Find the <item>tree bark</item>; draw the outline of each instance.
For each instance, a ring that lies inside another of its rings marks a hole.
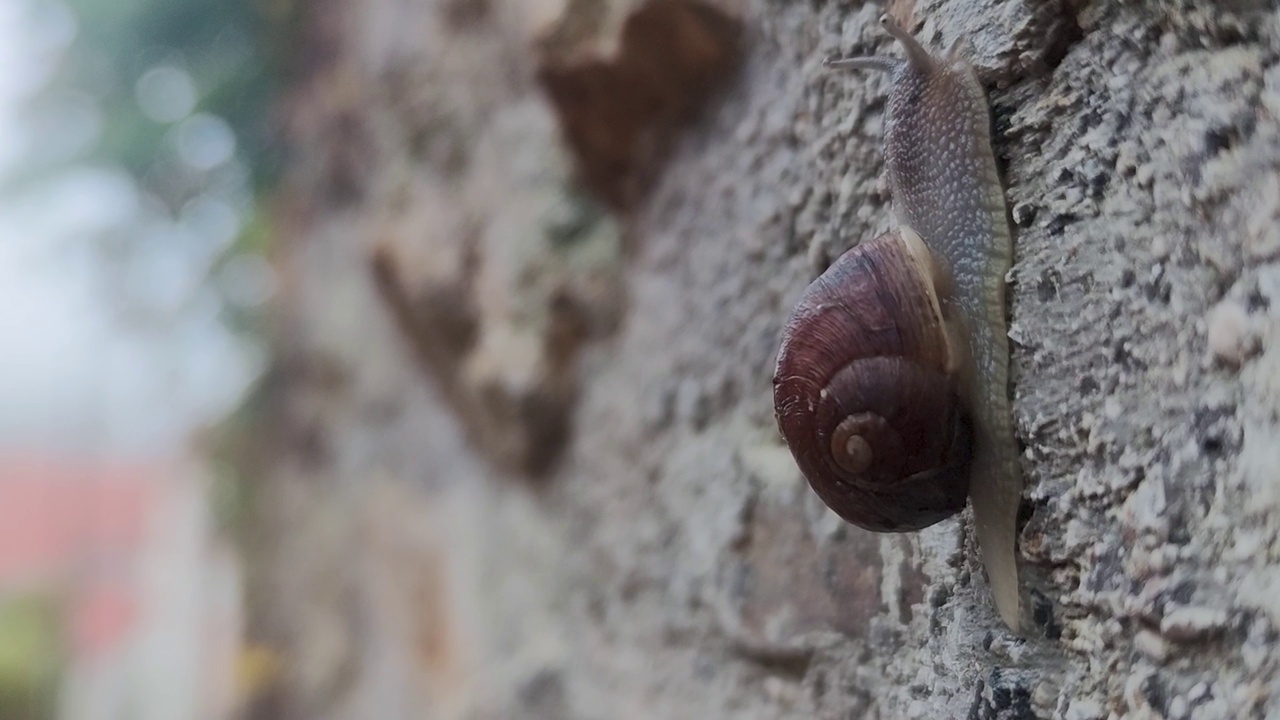
[[[1010,290],[1014,421],[1025,454],[1019,555],[1037,626],[1019,639],[996,617],[966,513],[916,534],[876,535],[842,523],[812,495],[780,440],[771,408],[771,377],[781,326],[805,286],[841,251],[892,227],[881,145],[885,79],[822,71],[824,56],[897,51],[875,22],[884,7],[860,3],[628,1],[329,0],[310,7],[299,40],[308,57],[286,109],[291,171],[277,209],[282,299],[251,587],[255,633],[288,660],[278,684],[255,701],[261,717],[620,718],[1255,718],[1280,717],[1280,9],[1263,0],[899,0],[888,8],[933,49],[961,38],[992,98],[995,148],[1015,226]]]

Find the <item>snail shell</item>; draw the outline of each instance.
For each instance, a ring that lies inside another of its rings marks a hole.
[[[907,227],[860,244],[845,253],[809,286],[784,329],[774,377],[774,399],[778,426],[810,486],[830,508],[850,523],[875,531],[911,531],[932,525],[963,509],[968,493],[972,429],[957,393],[961,346],[939,300],[940,273],[920,238]]]
[[[1005,277],[1012,261],[1012,243],[1004,196],[991,145],[991,117],[985,93],[972,66],[957,51],[961,44],[938,56],[931,53],[886,14],[880,24],[899,44],[907,57],[863,56],[828,60],[827,67],[885,72],[890,78],[884,135],[886,167],[903,241],[910,248],[918,238],[928,250],[915,253],[938,269],[927,273],[941,302],[942,321],[915,318],[929,331],[940,324],[953,349],[944,374],[951,379],[960,411],[938,399],[938,381],[903,372],[905,362],[936,369],[934,351],[914,334],[900,296],[883,290],[885,278],[844,267],[866,267],[868,261],[842,258],[824,277],[841,278],[846,287],[811,290],[789,326],[774,390],[778,420],[806,477],[831,508],[851,522],[872,529],[906,530],[931,524],[964,505],[959,467],[967,465],[975,531],[999,615],[1011,629],[1019,629],[1021,606],[1016,550],[1017,516],[1023,485],[1008,393],[1009,362]],[[921,410],[907,410],[877,394],[875,413],[893,426],[892,441],[880,431],[851,430],[866,390],[854,400],[831,400],[820,393],[846,389],[837,362],[847,358],[864,362],[872,358],[889,371],[881,380],[892,387],[906,380],[907,388],[881,388],[877,392],[922,403]],[[859,298],[843,313],[844,327],[832,327],[824,320],[807,329],[829,297]],[[897,480],[890,479],[884,454],[901,442],[904,452]],[[835,436],[825,413],[839,412],[849,438]],[[790,394],[793,381],[819,388],[818,398]],[[886,244],[874,241],[856,255],[894,253]],[[844,446],[828,460],[815,455],[828,440]],[[966,435],[948,423],[972,421],[968,444],[957,441]],[[932,453],[937,465],[917,473],[917,460]],[[796,366],[801,356],[816,365],[810,372]],[[810,330],[820,333],[817,340],[801,339]]]

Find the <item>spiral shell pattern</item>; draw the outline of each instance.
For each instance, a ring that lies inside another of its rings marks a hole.
[[[843,254],[806,291],[785,327],[774,378],[775,415],[781,432],[811,487],[830,508],[850,523],[875,531],[911,531],[931,525],[962,510],[968,493],[968,465],[971,455],[971,427],[958,395],[956,348],[937,296],[938,271],[922,241],[906,227],[863,243]]]

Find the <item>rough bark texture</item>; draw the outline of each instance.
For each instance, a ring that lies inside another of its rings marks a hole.
[[[990,93],[1016,238],[1011,293],[1015,419],[1026,477],[1019,547],[1039,626],[1022,641],[1007,634],[994,612],[965,514],[914,535],[875,535],[843,524],[809,492],[778,436],[769,397],[780,327],[806,284],[842,250],[891,226],[881,147],[884,79],[821,71],[825,55],[895,50],[876,24],[877,4],[586,0],[331,0],[312,4],[301,39],[310,73],[295,85],[287,114],[294,151],[288,197],[280,203],[281,337],[251,596],[256,633],[290,661],[278,685],[257,700],[261,717],[618,718],[1280,718],[1280,9],[1264,0],[915,0],[889,8],[933,48],[962,37]],[[635,106],[618,83],[644,93]]]

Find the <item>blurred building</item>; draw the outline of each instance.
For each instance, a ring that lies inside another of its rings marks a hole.
[[[61,691],[57,716],[71,720],[222,718],[231,716],[235,689],[230,675],[240,637],[236,564],[212,534],[200,474],[183,463],[148,460],[103,461],[26,453],[0,455],[0,603],[39,603],[55,618],[56,633],[43,639],[58,647],[24,649],[31,658],[50,652],[60,658]]]

